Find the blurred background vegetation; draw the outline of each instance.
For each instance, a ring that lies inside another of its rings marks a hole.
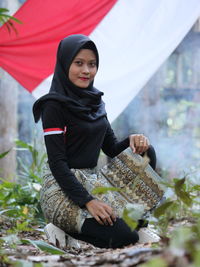
[[[117,135],[121,138],[131,132],[138,133],[143,133],[149,137],[151,142],[156,149],[158,160],[158,167],[167,172],[170,178],[185,173],[190,173],[200,167],[200,122],[199,118],[200,114],[200,33],[198,27],[195,25],[180,44],[171,55],[163,64],[140,92],[131,102],[124,112],[113,122],[113,127]]]

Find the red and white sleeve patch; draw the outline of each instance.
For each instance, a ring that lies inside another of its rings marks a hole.
[[[43,130],[44,132],[44,136],[49,135],[57,134],[61,134],[64,133],[64,130],[60,128],[48,128]]]

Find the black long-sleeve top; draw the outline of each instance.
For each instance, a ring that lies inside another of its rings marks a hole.
[[[43,109],[42,116],[42,120],[49,165],[53,175],[62,189],[73,202],[82,207],[93,198],[81,184],[70,170],[72,168],[92,168],[97,165],[100,149],[109,157],[113,157],[119,154],[129,146],[129,137],[119,143],[117,140],[106,117],[102,117],[94,121],[84,121],[75,116],[62,106],[62,104],[57,101],[51,101],[46,102]]]

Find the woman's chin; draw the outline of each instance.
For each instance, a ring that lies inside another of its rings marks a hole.
[[[78,82],[80,83],[76,83],[75,85],[80,88],[85,89],[89,86],[90,83],[88,82]]]

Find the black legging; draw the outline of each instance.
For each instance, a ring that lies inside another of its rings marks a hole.
[[[89,218],[84,221],[81,231],[83,232],[80,234],[72,234],[73,237],[80,240],[90,243],[97,247],[104,248],[120,248],[127,245],[131,244],[135,244],[139,239],[139,237],[137,231],[131,231],[131,230],[125,222],[121,218],[117,218],[115,223],[114,221],[113,226],[103,225],[99,224],[94,218]]]
[[[94,218],[90,218],[85,220],[81,229],[82,234],[70,234],[75,238],[92,244],[97,247],[104,248],[120,248],[127,245],[134,244],[140,239],[136,230],[132,231],[126,223],[121,218],[117,218],[116,222],[114,222],[113,226],[102,225],[97,222]],[[147,156],[149,157],[150,161],[149,163],[154,170],[156,166],[156,156],[154,148],[151,145],[147,152]],[[144,220],[139,220],[137,230],[142,226],[144,226]]]
[[[153,146],[151,144],[149,148],[147,151],[147,155],[150,161],[149,163],[151,167],[155,170],[156,166],[156,154]],[[142,156],[146,155],[144,154],[146,153],[142,154]]]

